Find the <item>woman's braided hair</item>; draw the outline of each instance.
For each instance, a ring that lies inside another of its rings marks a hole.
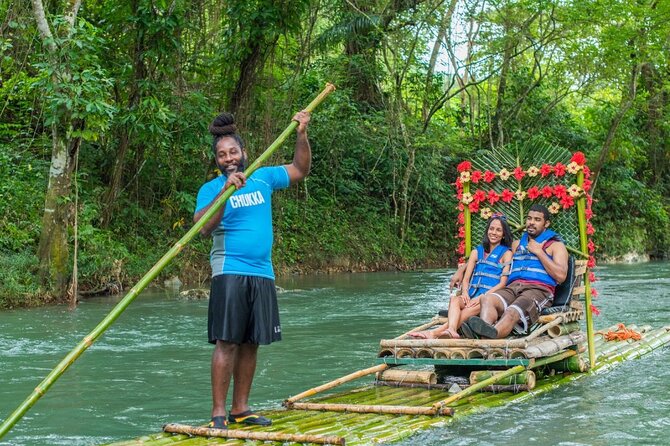
[[[212,150],[216,157],[216,147],[221,138],[226,137],[231,137],[238,143],[241,149],[244,149],[244,143],[240,136],[237,132],[237,128],[234,122],[234,117],[231,113],[223,112],[216,117],[209,127],[209,131],[213,137]]]

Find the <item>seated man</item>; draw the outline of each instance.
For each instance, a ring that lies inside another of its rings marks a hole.
[[[556,233],[548,229],[550,222],[550,214],[546,207],[535,203],[530,209],[526,219],[526,230],[521,239],[512,243],[513,261],[507,286],[492,293],[488,293],[481,297],[480,317],[473,316],[462,325],[461,330],[466,337],[503,338],[509,335],[515,326],[519,326],[524,332],[537,321],[542,310],[552,305],[555,287],[566,279],[568,268],[568,253],[564,244]]]

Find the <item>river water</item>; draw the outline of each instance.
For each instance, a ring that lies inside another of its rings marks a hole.
[[[48,391],[0,443],[0,445],[89,445],[121,440],[159,431],[164,422],[200,424],[208,420],[210,407],[209,366],[211,347],[206,341],[207,301],[186,300],[164,292],[149,291],[137,298],[118,320]],[[284,341],[261,348],[251,403],[256,408],[278,407],[284,398],[356,370],[374,365],[379,339],[393,337],[424,322],[447,305],[449,271],[323,275],[283,278],[277,283],[287,291],[279,295]],[[644,358],[628,362],[607,373],[586,378],[517,405],[498,408],[470,416],[447,427],[425,430],[404,441],[402,445],[491,445],[506,444],[605,445],[618,444],[629,445],[668,444],[670,432],[670,348],[664,348]],[[119,299],[99,298],[83,301],[75,311],[54,307],[0,312],[0,418],[6,418],[64,356],[105,317]],[[659,326],[670,325],[670,264],[664,263],[599,267],[596,287],[601,295],[596,302],[603,314],[595,318],[596,330],[620,322]]]

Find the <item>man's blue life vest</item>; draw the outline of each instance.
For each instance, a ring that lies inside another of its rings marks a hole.
[[[493,287],[499,284],[503,269],[505,265],[500,263],[501,259],[510,248],[499,244],[486,258],[483,245],[477,246],[477,262],[472,275],[468,292],[470,297],[473,298],[486,293]]]
[[[523,280],[543,283],[551,287],[557,286],[557,281],[549,275],[537,256],[528,251],[527,247],[529,239],[528,234],[524,233],[514,254],[512,260],[512,266],[508,282],[508,285],[516,280]],[[543,245],[544,250],[544,243],[553,238],[559,239],[557,234],[553,231],[546,229],[534,240]],[[553,257],[547,254],[550,259]]]

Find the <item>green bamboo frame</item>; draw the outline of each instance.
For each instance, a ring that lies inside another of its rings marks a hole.
[[[162,269],[171,262],[202,228],[218,211],[235,191],[237,189],[233,186],[227,189],[213,204],[197,223],[177,242],[167,252],[140,280],[97,326],[76,345],[66,356],[43,380],[34,390],[0,426],[0,440],[23,416],[48,390],[63,373],[98,339],[152,280],[156,278]],[[277,150],[293,130],[297,128],[298,122],[292,120],[289,125],[265,151],[243,172],[248,177]],[[328,82],[321,93],[304,109],[311,113],[336,87]]]
[[[588,350],[589,362],[592,368],[595,364],[595,352],[594,339],[593,320],[591,308],[591,287],[589,277],[589,268],[587,267],[584,273],[583,278],[585,294],[585,306]],[[586,198],[584,193],[577,199],[577,206],[580,246],[583,255],[588,259],[588,249],[586,225]],[[577,175],[577,184],[583,191],[584,177],[584,172],[582,168]]]

